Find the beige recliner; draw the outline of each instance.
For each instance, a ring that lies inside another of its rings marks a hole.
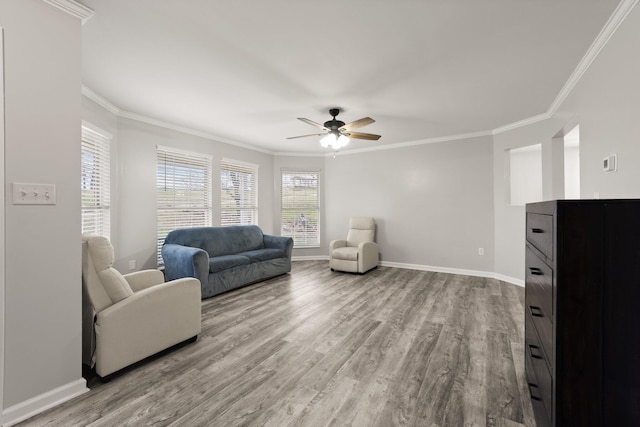
[[[374,218],[366,217],[354,217],[350,219],[350,228],[346,240],[335,240],[330,243],[329,252],[329,262],[331,270],[335,270],[358,273],[364,273],[373,268],[377,267],[379,259],[379,250],[378,245],[374,242],[376,225]]]
[[[123,275],[112,267],[114,256],[113,248],[108,239],[100,236],[83,235],[82,244],[83,326],[83,363],[95,368],[95,372],[102,378],[158,352],[188,339],[195,341],[201,330],[201,283],[196,278],[185,278],[165,283],[163,273],[158,270],[146,270]]]

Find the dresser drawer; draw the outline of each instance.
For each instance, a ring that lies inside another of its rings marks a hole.
[[[527,314],[531,319],[540,339],[540,344],[544,351],[551,364],[552,351],[554,311],[553,313],[553,270],[543,262],[538,257],[528,246],[526,249],[525,300],[525,310]]]
[[[526,220],[526,239],[546,256],[550,259],[553,259],[553,216],[535,213],[527,213]]]
[[[532,401],[538,422],[538,426],[551,424],[551,418],[553,399],[553,392],[552,377],[548,360],[543,351],[534,327],[532,318],[527,314],[525,317],[525,363],[527,382]]]

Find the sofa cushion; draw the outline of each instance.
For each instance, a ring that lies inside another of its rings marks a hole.
[[[247,257],[242,255],[224,255],[220,256],[209,258],[209,269],[211,273],[216,273],[226,269],[238,266],[250,264],[251,260]]]
[[[165,243],[170,244],[176,244],[185,246],[196,247],[207,251],[209,257],[215,257],[223,255],[236,254],[247,251],[264,248],[264,243],[262,230],[257,225],[246,225],[242,226],[214,227],[198,227],[173,230],[166,235]]]
[[[273,259],[286,257],[284,251],[280,249],[268,248],[270,249],[259,249],[251,251],[243,252],[241,255],[248,257],[252,262],[256,262],[265,261]]]
[[[357,261],[358,257],[358,248],[356,247],[346,246],[348,247],[342,247],[334,249],[332,253],[332,257],[336,259],[352,261]]]

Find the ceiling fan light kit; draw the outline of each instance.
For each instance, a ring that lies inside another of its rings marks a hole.
[[[337,150],[345,146],[350,142],[350,138],[346,136],[332,131],[324,136],[320,140],[321,146],[325,148],[330,147],[334,150]]]
[[[320,142],[322,146],[326,148],[330,147],[335,151],[347,145],[351,138],[370,140],[377,140],[382,136],[374,134],[358,132],[351,132],[355,129],[374,123],[373,119],[366,117],[347,124],[342,121],[335,119],[341,110],[337,108],[329,109],[332,120],[327,121],[322,125],[306,118],[297,118],[301,121],[324,130],[326,133],[295,136],[286,139],[292,139],[313,136],[322,136]]]

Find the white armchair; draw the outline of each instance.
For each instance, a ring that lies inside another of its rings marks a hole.
[[[346,240],[335,240],[330,243],[329,252],[329,264],[331,269],[335,270],[358,273],[364,273],[378,266],[379,256],[379,250],[378,245],[374,242],[376,225],[374,218],[366,217],[354,217],[350,219],[350,228]]]
[[[148,270],[122,275],[112,267],[114,257],[113,248],[107,239],[99,236],[83,235],[82,242],[83,330],[83,363],[94,369],[102,379],[125,367],[167,348],[189,339],[195,341],[201,330],[201,283],[196,278],[184,278],[165,283],[163,273],[158,270]]]

